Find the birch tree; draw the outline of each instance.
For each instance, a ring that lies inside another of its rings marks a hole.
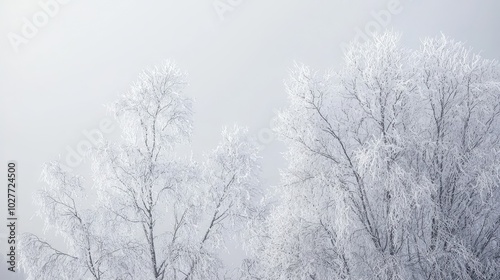
[[[64,244],[53,245],[44,239],[33,234],[27,233],[21,235],[20,246],[21,266],[26,272],[29,279],[123,279],[117,272],[123,264],[119,260],[120,251],[116,249],[115,239],[108,238],[107,233],[102,226],[103,216],[99,208],[93,209],[86,208],[83,204],[86,200],[86,191],[83,178],[72,174],[66,170],[57,162],[49,162],[43,167],[42,180],[46,185],[44,189],[38,192],[35,198],[39,207],[38,215],[44,219],[45,230],[52,230],[58,236],[62,237]]]
[[[52,164],[44,173],[47,186],[41,193],[42,199],[40,216],[67,241],[65,250],[57,249],[43,239],[29,233],[22,236],[22,265],[27,271],[31,279],[204,279],[219,279],[225,270],[218,253],[225,248],[225,239],[232,237],[250,215],[258,184],[259,160],[257,148],[244,129],[238,127],[223,131],[221,144],[200,163],[178,152],[179,144],[188,144],[192,128],[192,101],[183,94],[187,76],[172,63],[168,62],[162,66],[144,71],[128,93],[123,95],[111,108],[122,131],[122,142],[113,142],[103,139],[95,149],[88,154],[92,164],[92,193],[96,198],[93,206],[81,201],[80,196],[90,192],[83,187],[81,178],[62,171],[57,163]]]
[[[273,208],[259,233],[262,243],[254,258],[246,261],[245,277],[249,279],[498,279],[500,268],[500,186],[499,167],[500,127],[500,76],[497,62],[480,57],[462,44],[444,37],[423,40],[421,49],[413,51],[399,46],[399,34],[385,33],[364,44],[352,44],[345,56],[345,66],[340,71],[321,74],[303,65],[295,65],[286,84],[289,105],[277,115],[275,130],[289,149],[286,154],[288,166],[282,175],[282,182],[277,191],[280,203]]]

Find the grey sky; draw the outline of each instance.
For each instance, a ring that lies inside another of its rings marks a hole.
[[[257,136],[267,129],[275,111],[286,103],[283,82],[294,60],[305,63],[319,70],[340,66],[342,61],[341,44],[352,40],[356,35],[357,29],[362,30],[375,19],[373,14],[388,9],[387,4],[393,0],[364,1],[330,0],[281,0],[267,1],[261,0],[243,1],[220,18],[213,6],[214,0],[142,1],[122,0],[118,1],[74,0],[60,6],[58,13],[16,52],[9,41],[9,33],[21,34],[24,17],[31,21],[33,15],[41,10],[37,0],[0,0],[0,103],[2,107],[0,122],[0,162],[4,167],[8,159],[16,159],[19,164],[19,211],[21,231],[41,232],[41,220],[28,220],[34,213],[31,196],[40,186],[38,180],[43,162],[66,156],[66,146],[73,147],[83,139],[82,130],[97,128],[106,114],[103,104],[108,104],[129,87],[142,69],[159,64],[166,59],[173,59],[189,76],[190,86],[186,93],[196,99],[193,145],[196,154],[216,147],[222,126],[236,123],[247,126]],[[442,32],[455,39],[465,42],[488,58],[500,58],[500,36],[498,30],[500,26],[500,1],[433,0],[400,0],[401,12],[392,15],[386,27],[403,33],[403,42],[410,47],[418,47],[419,39],[426,36],[437,36]],[[284,166],[279,153],[284,150],[279,143],[265,144],[263,169],[267,184],[276,184],[279,177],[278,168]],[[1,252],[6,252],[4,239],[0,245]],[[0,209],[5,209],[5,199],[1,198]]]

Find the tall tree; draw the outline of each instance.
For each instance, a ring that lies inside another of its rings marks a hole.
[[[498,168],[500,161],[500,71],[498,64],[473,53],[462,44],[444,37],[424,40],[419,50],[412,51],[399,46],[399,34],[385,33],[364,44],[353,44],[345,55],[345,66],[342,70],[321,75],[305,66],[296,64],[286,85],[290,105],[277,116],[275,129],[288,148],[286,156],[289,166],[283,173],[279,194],[280,203],[274,207],[260,232],[262,244],[254,259],[246,262],[245,270],[247,279],[498,279],[500,275],[500,173]]]
[[[49,163],[44,171],[45,189],[40,192],[41,209],[40,216],[44,218],[47,226],[52,227],[65,238],[67,250],[58,249],[33,234],[23,234],[21,245],[22,266],[32,279],[217,279],[222,275],[223,267],[218,250],[224,247],[224,238],[233,233],[239,223],[250,217],[258,183],[258,150],[249,138],[245,129],[224,130],[222,134],[223,140],[204,162],[198,163],[176,152],[178,145],[187,142],[191,133],[191,100],[182,94],[186,84],[185,75],[173,64],[167,62],[164,66],[144,71],[130,91],[122,96],[114,105],[112,109],[123,132],[122,142],[116,143],[103,140],[90,154],[92,161],[93,184],[96,196],[95,206],[89,207],[80,197],[88,193],[81,178],[70,174],[57,163]]]

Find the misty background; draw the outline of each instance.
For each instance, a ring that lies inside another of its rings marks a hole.
[[[26,21],[33,22],[33,16],[44,11],[40,4],[50,0],[0,0],[0,101],[1,107],[0,130],[0,162],[6,175],[8,159],[18,163],[17,198],[18,233],[27,231],[43,235],[43,223],[35,215],[32,194],[42,186],[39,180],[42,164],[47,161],[61,159],[64,163],[69,149],[76,150],[77,145],[85,139],[84,131],[98,129],[101,122],[110,118],[104,105],[112,103],[121,93],[125,92],[143,69],[160,64],[167,59],[173,59],[188,75],[189,85],[186,94],[194,98],[194,130],[192,146],[195,156],[208,152],[218,144],[222,127],[236,123],[248,127],[262,146],[264,187],[279,184],[279,169],[285,167],[281,154],[285,148],[270,135],[270,123],[276,110],[286,104],[283,82],[295,60],[320,71],[342,67],[342,45],[369,35],[372,27],[388,28],[403,33],[402,43],[407,47],[418,48],[420,38],[440,36],[441,32],[472,47],[486,58],[500,59],[499,11],[500,1],[481,1],[449,0],[444,1],[390,0],[365,1],[329,0],[300,1],[296,0],[252,1],[207,0],[159,1],[117,1],[77,0],[67,1],[30,37],[18,45],[13,44],[13,33],[21,36]],[[6,226],[0,226],[0,248],[3,259],[7,253]],[[7,216],[6,181],[0,204],[4,224]],[[83,175],[88,175],[88,163],[73,168]],[[6,268],[2,260],[0,278],[5,280]],[[115,131],[104,136],[115,137],[119,132],[115,124]],[[49,242],[58,239],[48,236]],[[395,6],[398,13],[390,12]]]

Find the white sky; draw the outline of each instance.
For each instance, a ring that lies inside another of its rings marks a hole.
[[[108,104],[128,88],[142,69],[162,63],[166,59],[173,59],[183,70],[188,72],[190,85],[186,93],[195,98],[195,130],[192,147],[197,154],[213,149],[217,143],[222,126],[236,123],[249,127],[254,135],[267,131],[275,110],[285,105],[283,81],[294,61],[302,62],[322,71],[328,68],[340,68],[342,61],[341,45],[355,38],[357,28],[362,29],[374,21],[373,13],[388,9],[386,4],[394,0],[361,1],[333,0],[248,0],[244,0],[221,20],[213,7],[214,0],[152,1],[110,0],[73,0],[61,6],[57,14],[16,52],[9,41],[9,33],[21,34],[24,18],[31,20],[35,13],[42,11],[38,0],[0,0],[0,102],[2,106],[0,122],[0,166],[5,166],[8,159],[16,159],[19,166],[19,212],[21,230],[40,234],[42,222],[37,219],[30,220],[34,213],[31,196],[40,186],[38,180],[43,162],[66,156],[66,146],[74,148],[84,137],[81,131],[96,128],[106,115],[104,104]],[[437,36],[442,32],[451,37],[465,42],[488,58],[500,58],[500,16],[500,1],[432,0],[400,0],[401,12],[391,17],[386,27],[403,33],[403,42],[410,47],[418,47],[419,39],[426,36]],[[280,154],[284,147],[274,142],[265,146],[263,167],[267,185],[278,184],[278,168],[285,166]],[[7,207],[5,194],[0,200],[0,212]],[[0,251],[5,252],[5,241],[1,238]],[[0,234],[4,233],[5,227],[0,227]]]

